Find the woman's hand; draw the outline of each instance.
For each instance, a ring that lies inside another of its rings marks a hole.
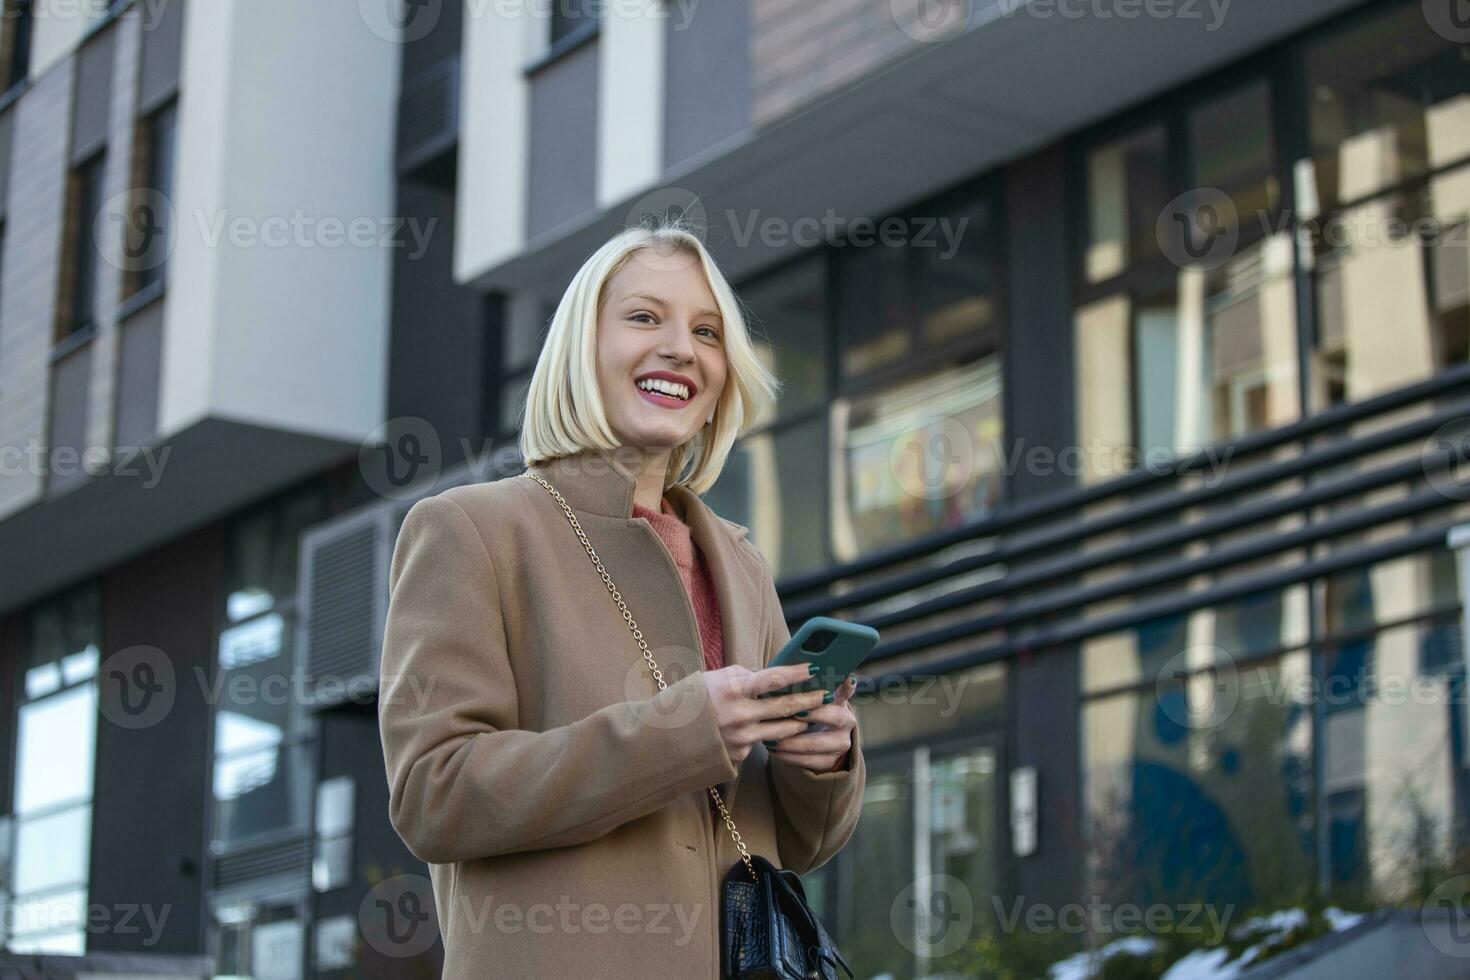
[[[778,740],[806,731],[808,720],[816,720],[816,710],[822,706],[825,692],[818,690],[759,698],[760,694],[800,684],[812,676],[806,664],[764,668],[755,672],[737,665],[703,673],[728,756],[737,766],[742,763],[756,742]],[[798,711],[808,711],[807,718],[792,718]]]
[[[818,773],[832,772],[845,767],[851,746],[851,737],[856,724],[856,717],[848,703],[856,688],[855,675],[850,674],[835,691],[835,699],[829,704],[824,704],[810,711],[804,721],[825,724],[827,729],[805,733],[805,725],[800,733],[783,738],[770,750],[772,755]]]

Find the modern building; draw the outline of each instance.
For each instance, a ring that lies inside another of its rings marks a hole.
[[[582,259],[622,226],[674,208],[692,215],[747,306],[786,396],[738,447],[709,503],[743,525],[771,563],[790,623],[821,613],[868,622],[884,635],[857,700],[870,773],[863,822],[843,854],[807,878],[807,891],[863,975],[921,976],[1014,908],[1105,900],[1243,910],[1323,897],[1371,905],[1455,885],[1467,806],[1464,585],[1448,532],[1470,520],[1470,45],[1456,7],[1408,0],[1259,2],[922,0],[337,4],[125,2],[100,10],[6,0],[0,152],[0,554],[0,707],[12,751],[0,754],[9,949],[210,955],[220,974],[262,977],[438,975],[434,938],[374,911],[428,895],[425,871],[389,826],[373,693],[393,536],[411,502],[444,486],[512,475],[518,412],[549,312]],[[172,912],[153,938],[119,924],[127,904]],[[100,929],[65,924],[63,910],[97,908]]]

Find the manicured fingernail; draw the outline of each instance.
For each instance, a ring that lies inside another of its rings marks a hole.
[[[856,676],[855,673],[850,673],[846,679],[849,683],[855,684],[856,680]]]
[[[806,710],[801,710],[796,713],[796,717],[806,717],[810,713]]]
[[[823,697],[823,704],[832,703],[835,699],[835,692],[826,692]]]
[[[773,748],[777,745],[776,741],[770,740],[763,740],[763,745],[765,745],[768,749]]]
[[[821,669],[820,665],[816,664],[809,664],[809,676],[818,674]]]

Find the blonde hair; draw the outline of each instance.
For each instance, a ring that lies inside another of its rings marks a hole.
[[[680,252],[699,262],[722,317],[727,378],[713,413],[713,421],[671,452],[665,486],[681,484],[700,495],[715,484],[735,441],[772,410],[783,384],[762,363],[752,346],[740,302],[698,236],[679,219],[669,219],[651,227],[642,225],[623,230],[592,254],[573,277],[554,313],[527,392],[519,443],[522,460],[528,465],[590,449],[614,450],[619,446],[606,418],[597,375],[596,327],[607,281],[637,252],[644,249]]]

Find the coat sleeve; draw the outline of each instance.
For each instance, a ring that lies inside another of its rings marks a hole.
[[[701,672],[693,672],[646,701],[611,704],[573,723],[538,732],[519,728],[517,688],[508,651],[496,570],[480,532],[456,500],[440,495],[417,501],[404,520],[390,565],[390,596],[383,642],[378,712],[389,790],[390,822],[416,858],[438,864],[589,842],[688,793],[734,777],[737,771],[724,746]],[[692,717],[688,724],[671,725],[666,719]]]
[[[852,731],[850,752],[843,768],[829,773],[817,773],[779,757],[768,755],[768,771],[774,803],[777,844],[784,866],[803,875],[824,865],[839,852],[852,835],[860,818],[866,779],[866,768],[857,724]],[[763,665],[769,663],[791,638],[768,562],[761,556],[768,610]]]

